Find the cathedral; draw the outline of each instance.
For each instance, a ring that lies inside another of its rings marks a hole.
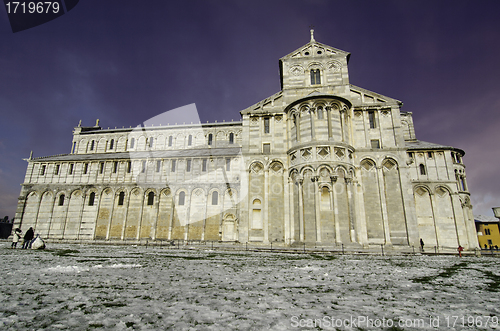
[[[310,42],[279,60],[281,91],[241,111],[241,120],[237,122],[191,123],[174,123],[174,113],[191,114],[197,119],[195,105],[189,105],[156,117],[135,128],[104,128],[99,125],[74,127],[71,153],[27,159],[28,166],[18,202],[15,227],[33,228],[42,238],[52,240],[125,243],[158,242],[173,240],[230,242],[313,246],[357,245],[418,246],[421,238],[427,247],[476,249],[478,245],[461,149],[416,139],[411,112],[402,112],[402,102],[351,84],[348,71],[350,53],[316,42],[312,30]]]

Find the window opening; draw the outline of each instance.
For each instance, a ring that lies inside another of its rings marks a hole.
[[[212,145],[213,140],[213,136],[214,135],[210,134],[208,136],[208,145]]]
[[[112,150],[113,150],[114,146],[114,139],[113,139],[110,141],[110,145],[109,149]]]
[[[154,192],[149,192],[148,194],[148,198],[147,205],[153,205],[154,203]]]
[[[229,144],[233,144],[234,142],[234,133],[230,133],[229,136]]]
[[[264,120],[264,133],[266,133],[266,134],[270,133],[270,119],[267,117],[265,117]]]
[[[207,159],[203,159],[202,162],[202,171],[205,172],[207,171]]]
[[[426,169],[424,165],[422,164],[419,165],[420,173],[422,175],[426,175]]]
[[[374,111],[369,111],[368,113],[369,121],[369,125],[370,129],[376,128],[375,113]]]
[[[183,191],[182,190],[179,194],[179,205],[184,205],[185,203],[185,192]]]
[[[186,163],[186,172],[190,172],[191,170],[191,159],[188,159]]]
[[[62,193],[59,197],[59,206],[63,206],[64,205],[65,195],[63,194]]]
[[[310,73],[311,77],[311,85],[314,85],[321,84],[320,71],[319,69],[311,69]]]
[[[175,172],[176,164],[176,160],[172,160],[171,167],[171,172]]]
[[[124,200],[125,194],[124,192],[120,192],[119,194],[118,205],[122,205],[124,204]]]
[[[215,190],[212,194],[212,205],[218,205],[218,192],[216,191]]]
[[[72,175],[73,173],[74,168],[74,164],[72,163],[71,162],[69,169],[69,174]]]
[[[93,206],[95,201],[95,192],[91,192],[89,197],[89,201],[88,205],[91,206]]]
[[[188,138],[188,146],[191,146],[192,144],[192,135],[189,135]]]

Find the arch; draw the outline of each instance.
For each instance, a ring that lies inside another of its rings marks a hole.
[[[336,169],[334,170],[335,174],[339,177],[346,178],[347,176],[348,171],[347,170],[344,166],[340,165],[334,168]]]
[[[369,158],[365,158],[360,161],[360,165],[364,170],[369,171],[373,169],[376,165],[376,163],[373,159]]]
[[[395,159],[390,157],[386,157],[382,162],[382,166],[386,169],[389,170],[395,169],[393,168],[398,169],[398,163]]]
[[[284,166],[282,162],[279,160],[272,160],[269,165],[269,169],[273,170],[272,171],[271,173],[280,173],[284,170]]]
[[[259,173],[264,170],[264,166],[262,162],[260,161],[254,161],[250,164],[249,168],[249,172],[258,174]]]
[[[334,171],[333,170],[331,166],[327,164],[320,164],[318,167],[317,171],[317,175],[324,177],[330,176]]]
[[[438,193],[445,191],[447,192],[444,192],[450,195],[452,194],[452,190],[448,187],[444,185],[439,185],[435,187],[434,192],[439,195],[443,195]]]
[[[303,166],[300,170],[300,174],[303,175],[307,172],[311,172],[311,174],[315,174],[316,171],[315,170],[312,165],[305,165],[307,166]]]
[[[420,185],[415,186],[413,189],[414,194],[417,194],[422,195],[426,193],[431,194],[431,188],[430,190],[429,186],[420,184]],[[423,189],[426,192],[422,192]]]

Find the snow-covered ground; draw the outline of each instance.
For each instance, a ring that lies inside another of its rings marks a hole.
[[[282,330],[316,329],[335,330],[485,330],[500,329],[500,259],[492,257],[422,256],[330,255],[273,253],[200,249],[176,249],[127,246],[113,246],[50,244],[45,251],[9,249],[10,243],[0,243],[1,264],[0,311],[0,330],[90,330],[99,329],[122,330]]]

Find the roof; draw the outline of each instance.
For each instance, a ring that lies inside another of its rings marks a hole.
[[[464,151],[454,147],[450,146],[443,145],[427,142],[414,139],[416,140],[409,140],[405,141],[406,147],[410,150],[414,149],[415,150],[420,150],[424,149],[429,150],[427,149],[432,149],[436,150],[437,149],[452,149],[460,151],[464,154],[466,153]]]
[[[495,217],[491,216],[478,215],[474,215],[474,218],[475,222],[482,223],[499,223],[499,219]]]
[[[193,157],[228,156],[235,156],[241,153],[241,147],[232,147],[230,148],[212,148],[192,149],[172,150],[129,152],[107,153],[81,154],[64,154],[35,158],[28,161],[37,162],[52,162],[57,161],[61,162],[68,161],[95,161],[104,160],[127,159],[136,159],[159,158]]]

